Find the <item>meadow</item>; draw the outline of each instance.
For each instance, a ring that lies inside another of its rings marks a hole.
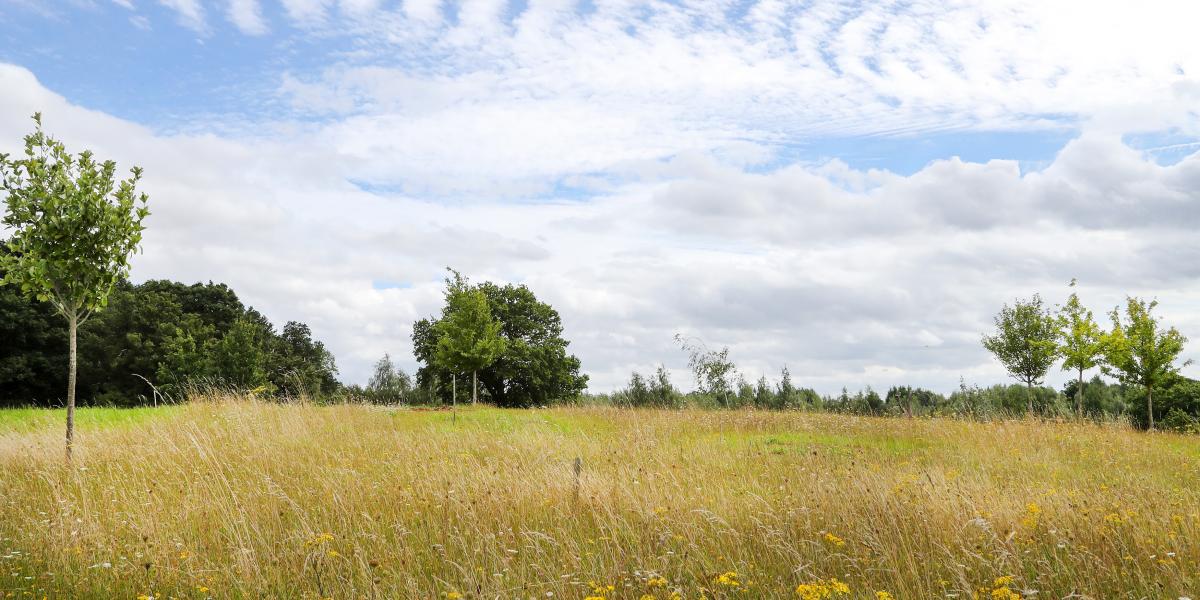
[[[74,462],[63,462],[61,411],[0,411],[0,588],[5,598],[568,598],[573,599],[824,598],[1180,598],[1200,592],[1200,439],[1106,425],[1017,420],[984,423],[944,419],[876,418],[801,412],[624,410],[608,408],[430,411],[351,405],[270,404],[234,398],[212,398],[174,407],[136,410],[82,409]]]

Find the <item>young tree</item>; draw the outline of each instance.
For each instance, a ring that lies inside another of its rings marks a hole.
[[[504,352],[506,343],[500,332],[500,323],[493,319],[487,298],[481,290],[469,286],[460,274],[453,271],[454,280],[447,279],[446,310],[437,327],[437,343],[435,355],[437,361],[455,373],[468,371],[472,373],[472,403],[477,403],[478,371],[490,365]]]
[[[1059,346],[1059,353],[1063,358],[1062,370],[1067,371],[1074,370],[1077,374],[1078,385],[1076,389],[1075,400],[1077,414],[1083,416],[1083,400],[1084,372],[1098,365],[1101,354],[1101,331],[1094,319],[1091,311],[1083,307],[1076,293],[1072,293],[1067,302],[1059,312],[1057,318],[1061,333],[1061,342]],[[1071,280],[1071,287],[1075,287],[1075,281]]]
[[[1153,395],[1154,388],[1163,384],[1183,366],[1190,364],[1190,360],[1177,367],[1174,363],[1188,340],[1173,327],[1163,330],[1151,313],[1157,305],[1157,301],[1146,302],[1141,299],[1129,297],[1126,304],[1125,314],[1127,321],[1122,320],[1119,308],[1111,310],[1112,330],[1103,336],[1103,347],[1104,361],[1101,366],[1105,373],[1128,385],[1144,387],[1147,395],[1148,428],[1154,430]]]
[[[117,181],[114,161],[97,162],[89,150],[74,156],[67,152],[63,144],[43,132],[40,113],[33,115],[37,130],[24,138],[24,158],[14,159],[0,153],[0,177],[6,196],[7,209],[3,223],[11,232],[7,253],[2,255],[0,266],[6,271],[4,283],[19,286],[24,294],[48,302],[67,320],[69,340],[67,406],[66,455],[70,458],[74,426],[78,326],[94,312],[103,308],[113,287],[128,274],[130,256],[138,250],[144,229],[142,222],[148,214],[146,194],[135,191],[142,171],[135,166],[129,179]]]
[[[731,402],[732,385],[731,380],[736,371],[736,367],[728,358],[729,351],[727,347],[718,352],[709,350],[702,341],[686,338],[681,334],[675,334],[674,339],[689,356],[689,367],[692,371],[700,391],[720,401],[723,406],[730,406]]]
[[[1058,327],[1054,317],[1044,305],[1039,295],[1035,294],[1029,301],[1017,299],[1012,307],[1006,304],[995,318],[996,332],[993,336],[983,335],[982,345],[1001,362],[1012,377],[1026,384],[1028,393],[1027,411],[1033,413],[1033,386],[1041,383],[1058,356]]]

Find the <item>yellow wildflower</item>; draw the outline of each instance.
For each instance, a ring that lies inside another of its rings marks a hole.
[[[875,595],[877,600],[895,600],[893,595],[886,591],[876,591]]]
[[[832,533],[826,532],[824,535],[824,540],[830,544],[836,547],[840,547],[845,545],[845,540],[837,536]]]
[[[845,596],[850,594],[850,589],[848,585],[834,578],[824,580],[820,580],[810,583],[800,584],[795,590],[796,595],[802,600],[824,600],[841,596]]]
[[[731,571],[719,575],[715,578],[714,583],[729,587],[736,587],[742,585],[738,580],[738,573]]]

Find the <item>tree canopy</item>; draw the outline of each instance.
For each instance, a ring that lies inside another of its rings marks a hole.
[[[1058,315],[1058,323],[1061,330],[1061,342],[1059,346],[1059,354],[1063,357],[1062,369],[1066,371],[1075,371],[1077,375],[1076,402],[1076,413],[1083,413],[1083,404],[1084,372],[1098,366],[1102,353],[1102,331],[1095,321],[1092,312],[1084,307],[1076,293],[1072,293]],[[1076,284],[1072,280],[1071,287]]]
[[[1044,305],[1040,295],[1034,294],[1030,300],[1016,300],[1011,307],[1006,304],[994,320],[996,331],[991,335],[984,335],[982,341],[984,347],[1000,361],[1012,377],[1024,383],[1031,391],[1034,385],[1040,385],[1058,357],[1058,325],[1053,315]],[[1032,413],[1034,397],[1030,395],[1027,405],[1028,410]]]
[[[482,293],[492,317],[499,326],[499,334],[503,341],[503,351],[487,366],[478,370],[478,378],[488,401],[503,407],[522,407],[548,404],[575,397],[586,388],[587,376],[580,374],[580,360],[566,351],[570,343],[563,336],[563,327],[558,312],[548,304],[539,300],[526,285],[483,283],[467,286]],[[441,320],[447,316],[450,309],[448,305],[443,308],[441,316],[422,319],[414,323],[412,337],[415,358],[422,364],[417,373],[417,387],[434,390],[435,395],[445,399],[454,372],[436,360]]]
[[[434,327],[437,338],[434,359],[439,366],[453,374],[472,373],[472,402],[478,401],[476,379],[479,370],[487,367],[505,352],[506,342],[500,333],[500,323],[493,319],[486,295],[482,290],[471,287],[468,282],[460,273],[452,271],[453,277],[446,280],[445,306],[442,317]]]
[[[1153,395],[1155,387],[1160,387],[1172,377],[1178,374],[1180,366],[1175,363],[1188,340],[1173,327],[1163,329],[1151,312],[1159,304],[1155,301],[1148,302],[1138,298],[1128,297],[1123,318],[1120,309],[1114,308],[1110,314],[1112,328],[1103,338],[1104,372],[1125,384],[1144,388],[1146,392],[1148,428],[1154,429]]]

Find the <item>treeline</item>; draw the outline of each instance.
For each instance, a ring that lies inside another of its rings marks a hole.
[[[979,418],[1026,415],[1121,420],[1152,429],[1157,425],[1177,431],[1200,432],[1200,382],[1181,375],[1179,358],[1187,339],[1173,327],[1167,327],[1153,314],[1158,302],[1131,297],[1108,313],[1110,328],[1102,328],[1074,292],[1062,306],[1048,307],[1039,295],[1004,306],[995,319],[995,331],[982,337],[983,344],[1021,384],[986,387],[960,385],[958,390],[948,395],[913,387],[891,387],[884,395],[870,388],[851,394],[844,388],[839,395],[819,395],[813,389],[796,387],[786,366],[776,384],[761,376],[754,384],[746,380],[729,357],[729,349],[711,350],[699,339],[676,335],[675,339],[687,356],[696,389],[685,394],[671,384],[669,374],[662,365],[649,378],[635,371],[626,387],[613,393],[587,395],[581,401],[619,406],[673,408],[683,407],[823,410],[868,415],[941,415]],[[1061,390],[1045,387],[1042,383],[1055,364],[1076,376]],[[1095,374],[1088,382],[1084,374],[1094,369],[1116,381],[1111,384]]]
[[[188,284],[155,279],[135,286],[124,280],[115,286],[104,309],[95,312],[78,327],[78,394],[81,404],[127,406],[182,400],[190,391],[207,388],[253,391],[265,396],[328,397],[340,389],[333,356],[302,322],[288,322],[278,331],[260,312],[244,305],[226,284]],[[13,286],[0,286],[0,406],[61,406],[67,384],[66,322],[49,303],[28,299]]]
[[[1019,417],[1027,414],[1047,418],[1084,418],[1096,421],[1122,421],[1145,427],[1148,421],[1146,392],[1143,388],[1105,381],[1097,374],[1087,381],[1080,394],[1078,381],[1072,380],[1059,390],[1042,385],[1000,384],[984,387],[961,382],[958,389],[947,395],[919,387],[893,386],[883,393],[868,387],[852,393],[844,388],[839,394],[823,395],[810,388],[794,386],[786,367],[776,382],[763,377],[752,383],[738,376],[730,394],[718,396],[699,390],[683,392],[673,385],[666,369],[660,366],[653,375],[647,376],[634,372],[626,386],[614,392],[585,394],[576,399],[577,403],[628,408],[708,409],[739,408],[815,411],[871,416],[924,417],[949,417],[979,419]],[[1200,434],[1200,381],[1177,375],[1156,389],[1154,403],[1158,428]]]

